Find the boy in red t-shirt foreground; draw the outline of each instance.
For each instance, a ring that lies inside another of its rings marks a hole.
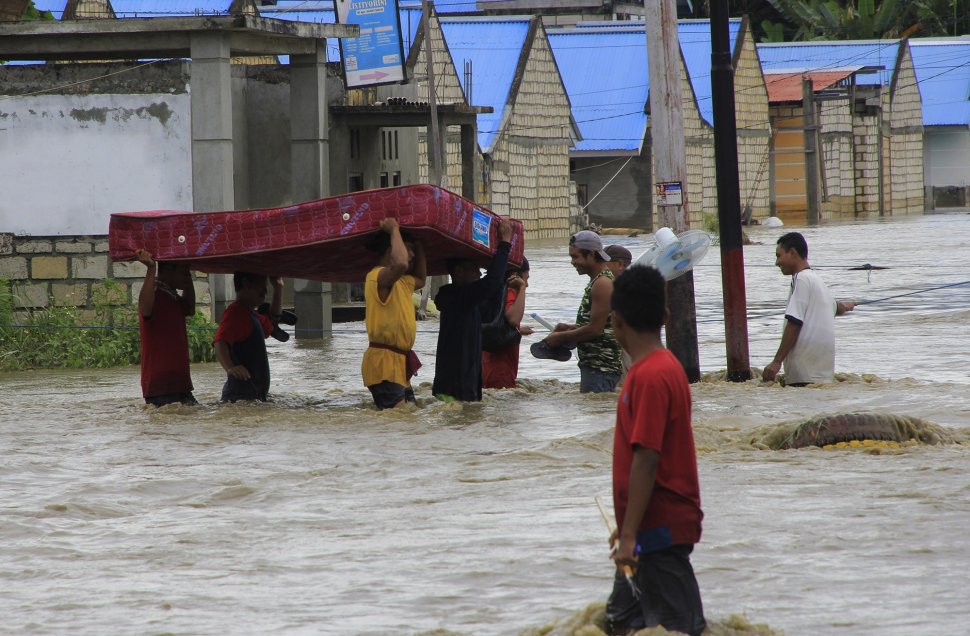
[[[282,295],[283,279],[279,277],[272,278],[273,295],[269,317],[256,311],[266,298],[268,276],[245,272],[235,272],[233,282],[237,298],[223,313],[213,341],[216,358],[227,374],[227,380],[223,388],[221,400],[225,402],[235,402],[239,400],[256,400],[266,402],[270,385],[270,371],[265,341],[272,333],[282,310]]]
[[[617,527],[617,542],[613,557],[618,569],[627,566],[635,568],[634,580],[639,589],[639,599],[635,599],[621,576],[607,605],[607,619],[611,634],[630,634],[642,628],[659,626],[694,636],[700,634],[706,627],[699,590],[689,556],[700,538],[702,517],[696,458],[691,421],[691,397],[687,377],[679,361],[663,345],[659,331],[667,318],[664,277],[653,267],[631,266],[615,281],[611,301],[613,324],[616,339],[633,360],[618,400],[614,443],[613,488]]]

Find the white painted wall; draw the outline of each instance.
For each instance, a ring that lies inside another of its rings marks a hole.
[[[926,126],[924,134],[924,181],[926,186],[963,186],[970,185],[970,129],[963,127]]]
[[[33,235],[106,235],[111,212],[167,209],[192,211],[191,121],[189,93],[174,94],[129,94],[0,96],[0,232]]]

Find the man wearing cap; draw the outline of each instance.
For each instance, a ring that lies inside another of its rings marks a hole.
[[[619,277],[632,262],[632,255],[630,251],[623,246],[614,244],[606,247],[605,251],[611,260],[607,262],[607,266],[615,277]]]
[[[607,266],[612,257],[604,250],[601,238],[594,232],[585,230],[572,235],[569,244],[569,252],[571,263],[579,275],[589,275],[590,281],[586,288],[577,313],[576,324],[572,325],[560,323],[546,339],[548,347],[555,348],[576,342],[581,376],[580,392],[613,392],[623,372],[621,349],[613,334],[610,312],[610,299],[612,294],[614,275]]]

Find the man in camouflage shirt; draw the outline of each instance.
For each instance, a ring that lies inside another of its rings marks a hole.
[[[576,343],[581,376],[580,392],[613,392],[623,372],[621,349],[613,334],[610,307],[614,276],[607,266],[610,256],[605,252],[599,234],[584,229],[571,237],[569,247],[571,263],[580,275],[588,275],[590,279],[577,312],[576,325],[560,324],[545,340],[550,349]]]

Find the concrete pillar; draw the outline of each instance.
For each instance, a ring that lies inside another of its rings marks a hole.
[[[461,125],[461,146],[462,178],[461,193],[464,198],[473,201],[477,201],[479,192],[478,183],[478,176],[480,172],[476,164],[477,152],[477,127],[473,125]]]
[[[314,54],[290,56],[291,189],[293,203],[329,197],[330,184],[329,116],[326,83],[326,40],[318,40]],[[317,281],[294,280],[294,307],[299,319],[294,331],[297,337],[318,338],[332,331],[332,284]]]
[[[192,129],[192,172],[193,206],[195,211],[218,211],[234,209],[232,113],[230,47],[229,34],[215,33],[191,33],[191,69],[190,90]],[[218,321],[226,307],[235,298],[230,277],[223,275],[210,275],[209,279],[213,318]]]

